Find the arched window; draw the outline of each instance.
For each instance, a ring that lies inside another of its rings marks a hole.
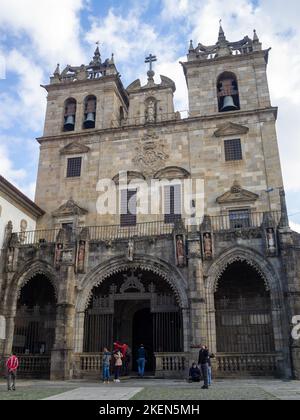
[[[75,130],[76,112],[77,104],[76,100],[72,98],[71,98],[67,100],[66,99],[65,105],[64,124],[64,131],[66,132]]]
[[[225,72],[219,76],[217,84],[217,88],[218,102],[219,112],[226,112],[240,110],[240,105],[238,85],[237,79],[234,73],[229,72]]]
[[[95,96],[89,95],[85,100],[85,105],[84,103],[85,108],[84,121],[83,127],[84,125],[84,129],[91,129],[95,128],[96,118],[96,116],[97,100]]]

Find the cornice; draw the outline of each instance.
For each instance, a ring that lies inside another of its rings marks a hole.
[[[254,110],[244,111],[234,111],[226,113],[219,113],[203,116],[195,116],[180,120],[175,120],[158,122],[152,127],[156,129],[163,126],[173,126],[188,125],[197,122],[202,122],[214,120],[219,121],[224,121],[224,123],[231,121],[237,117],[247,117],[253,115],[273,114],[276,121],[279,107],[269,107],[267,108],[262,108]],[[35,139],[41,144],[45,142],[58,140],[62,141],[67,139],[71,141],[74,141],[79,138],[85,138],[97,135],[98,136],[107,134],[111,132],[116,133],[123,133],[127,131],[138,131],[142,129],[146,130],[149,129],[149,125],[140,124],[138,125],[129,125],[121,127],[97,129],[93,130],[73,132],[72,134],[68,132],[53,136],[45,136]]]
[[[16,203],[20,205],[24,209],[32,215],[37,218],[42,216],[46,213],[24,194],[14,186],[5,179],[4,177],[0,176],[0,191],[7,195],[8,197]]]

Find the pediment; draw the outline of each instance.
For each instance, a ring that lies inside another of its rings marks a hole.
[[[217,203],[220,204],[240,203],[243,202],[254,202],[258,200],[259,196],[256,194],[244,189],[236,182],[229,191],[217,198]]]
[[[127,87],[127,91],[130,92],[135,91],[141,89],[141,83],[140,79],[138,79],[136,80]]]
[[[74,216],[79,215],[79,216],[87,214],[88,212],[86,209],[82,208],[76,203],[72,200],[69,200],[55,211],[52,214],[53,217],[59,217]]]
[[[178,167],[167,167],[157,172],[154,176],[155,179],[161,179],[159,180],[165,179],[169,180],[184,179],[189,178],[191,175],[186,169]]]
[[[249,132],[249,128],[245,126],[233,123],[229,123],[221,127],[214,133],[215,137],[223,137],[235,135],[243,135],[248,133]]]
[[[84,154],[89,153],[90,149],[89,147],[76,142],[73,142],[64,147],[60,152],[61,155],[69,155]]]

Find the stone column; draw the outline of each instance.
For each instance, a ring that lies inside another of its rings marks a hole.
[[[285,372],[285,376],[290,376],[292,371],[292,376],[296,379],[300,380],[300,340],[293,339],[292,335],[292,331],[294,327],[292,323],[293,317],[300,315],[300,267],[298,262],[300,257],[300,253],[295,244],[294,235],[295,235],[288,226],[284,227],[283,224],[287,224],[288,222],[287,218],[283,217],[281,221],[281,226],[279,230],[279,240],[283,270],[283,276],[285,289],[284,292],[284,298],[286,305],[285,311],[288,317],[283,327],[285,331],[283,330],[285,342],[284,348],[286,355]]]
[[[60,272],[60,281],[61,287],[58,299],[56,321],[55,345],[51,357],[51,380],[68,380],[72,378],[73,374],[74,335],[75,313],[75,281],[74,264],[71,265],[66,265],[61,267]]]
[[[207,344],[207,324],[206,301],[203,272],[203,264],[202,260],[200,238],[198,233],[193,233],[189,239],[189,296],[190,304],[191,346],[193,349],[191,356],[194,360],[198,359],[198,348],[200,344]]]

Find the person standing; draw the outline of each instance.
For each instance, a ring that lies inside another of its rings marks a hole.
[[[127,344],[127,347],[125,355],[125,376],[128,376],[129,374],[129,368],[131,360],[131,350],[129,346]]]
[[[16,380],[17,372],[19,365],[19,361],[15,354],[12,354],[9,358],[6,363],[7,371],[7,381],[8,391],[16,391]]]
[[[109,384],[110,378],[110,367],[111,359],[112,355],[107,348],[104,348],[103,359],[103,381],[104,385],[105,383]]]
[[[120,383],[120,378],[122,369],[123,361],[122,363],[123,356],[120,350],[117,350],[114,355],[115,363],[115,378],[114,382],[119,383]]]
[[[208,356],[208,386],[210,387],[212,384],[212,359],[216,357],[214,356],[216,355],[208,353],[210,354]],[[206,346],[207,351],[209,352],[209,350]]]
[[[140,377],[144,377],[146,361],[146,351],[144,347],[144,345],[141,345],[138,351],[138,361],[137,359],[138,365],[138,373]]]
[[[200,365],[202,374],[204,381],[204,386],[201,388],[203,389],[207,389],[209,388],[208,383],[208,373],[209,353],[206,347],[207,346],[202,346],[202,347],[199,353],[199,359],[198,364]]]

